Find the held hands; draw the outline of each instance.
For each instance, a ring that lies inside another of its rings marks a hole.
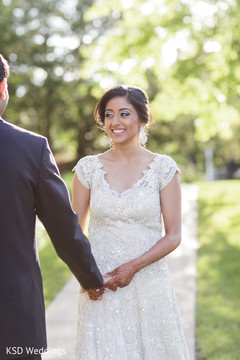
[[[118,287],[124,287],[130,284],[136,272],[131,262],[129,262],[121,265],[112,271],[103,275],[104,286],[102,288],[90,289],[86,290],[82,288],[81,287],[80,293],[82,293],[87,292],[90,299],[93,300],[102,300],[104,291],[105,291],[105,288],[109,288],[111,290],[115,292],[116,291]]]
[[[111,279],[106,283],[105,287],[108,287],[110,290],[115,291],[117,290],[117,287],[124,287],[130,284],[136,272],[131,262],[130,262],[123,264],[112,271],[106,274],[106,275],[111,276]]]
[[[107,282],[108,283],[110,279],[111,281],[111,276],[107,274],[103,275],[103,280],[104,286],[100,288],[92,289],[90,289],[86,290],[82,288],[80,289],[80,293],[82,293],[87,292],[90,299],[93,300],[102,300],[103,294],[105,290]]]

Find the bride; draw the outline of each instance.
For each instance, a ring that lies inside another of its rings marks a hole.
[[[95,299],[90,292],[82,292],[79,296],[79,305],[76,360],[187,360],[189,357],[175,296],[168,271],[166,256],[180,244],[181,236],[181,202],[179,170],[174,160],[167,156],[150,152],[142,146],[146,143],[145,127],[149,121],[150,113],[148,97],[144,91],[137,87],[120,85],[112,88],[105,93],[98,102],[95,109],[95,118],[103,127],[112,145],[110,149],[102,154],[84,157],[77,163],[73,183],[73,207],[78,214],[80,224],[83,230],[90,208],[89,236],[93,253],[101,272],[111,276],[102,299],[97,301],[90,301]],[[165,235],[162,237],[162,220],[165,227]]]

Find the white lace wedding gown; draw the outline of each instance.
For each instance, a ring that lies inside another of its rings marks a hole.
[[[76,359],[80,360],[185,360],[189,359],[188,351],[186,346],[175,296],[169,276],[166,257],[159,261],[139,271],[128,286],[113,292],[107,289],[101,301],[90,301],[86,292],[79,295],[79,306]],[[149,165],[149,169],[143,171],[143,176],[132,187],[121,193],[112,190],[104,177],[106,173],[98,156],[88,156],[80,160],[76,166],[76,172],[81,183],[87,188],[91,190],[89,236],[94,256],[101,272],[105,273],[110,271],[122,264],[144,253],[156,243],[162,236],[161,211],[159,193],[171,180],[178,169],[176,164],[170,157],[158,154]]]

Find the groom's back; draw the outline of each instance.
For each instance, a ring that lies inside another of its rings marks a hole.
[[[46,345],[45,335],[44,304],[42,292],[42,282],[36,248],[35,233],[35,198],[40,168],[42,150],[45,139],[37,135],[0,120],[0,322],[2,330],[0,340],[0,358],[6,356],[6,344],[10,346],[33,347]]]

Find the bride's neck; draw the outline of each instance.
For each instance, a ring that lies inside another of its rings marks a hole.
[[[144,150],[140,145],[134,146],[117,146],[119,145],[115,146],[111,149],[112,156],[119,161],[125,161],[130,162],[128,161],[134,160],[140,156]]]

